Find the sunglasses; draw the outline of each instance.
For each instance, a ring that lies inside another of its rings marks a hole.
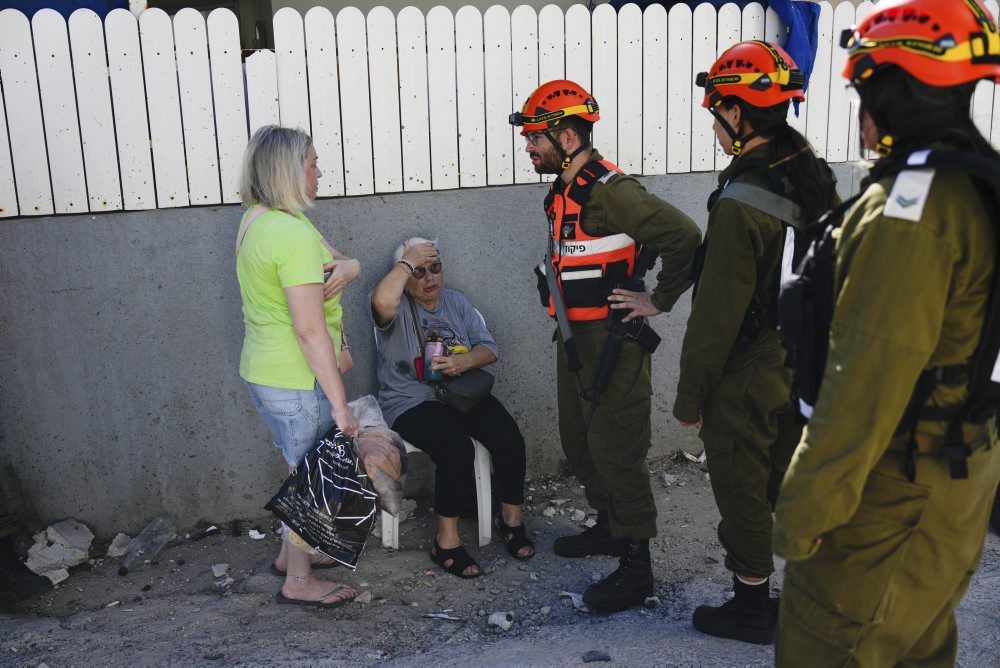
[[[441,262],[435,262],[427,267],[419,266],[414,269],[411,275],[414,278],[419,279],[423,279],[426,275],[428,271],[432,274],[436,275],[442,273],[443,266]]]

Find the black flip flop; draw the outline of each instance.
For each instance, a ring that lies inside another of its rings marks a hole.
[[[344,585],[337,585],[335,588],[319,599],[313,600],[304,600],[288,598],[282,594],[280,590],[275,594],[276,601],[280,604],[293,605],[331,609],[336,608],[353,601],[356,596],[329,603],[324,603],[324,601],[346,588]]]
[[[510,555],[516,559],[525,560],[532,558],[536,553],[534,544],[527,536],[524,524],[514,527],[507,526],[504,521],[502,515],[497,515],[494,525],[498,532],[499,537],[506,547]],[[525,547],[531,547],[532,553],[526,556],[521,556],[518,551]]]
[[[475,566],[479,567],[479,565],[468,553],[462,545],[454,548],[448,549],[441,548],[437,543],[435,538],[433,550],[429,553],[433,562],[447,572],[457,577],[464,579],[471,579],[479,577],[483,575],[482,567],[478,572],[471,574],[465,574],[464,570],[471,566]],[[449,560],[453,561],[449,567],[446,563]]]

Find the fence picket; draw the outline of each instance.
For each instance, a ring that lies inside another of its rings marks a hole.
[[[856,108],[852,108],[852,112],[849,117],[850,121],[847,160],[853,161],[862,159],[863,158],[859,140],[859,122]],[[873,9],[874,5],[871,1],[865,1],[858,4],[855,10],[855,19],[851,25],[860,25]]]
[[[715,167],[715,148],[716,140],[711,124],[704,119],[704,110],[701,105],[704,97],[704,89],[695,85],[694,80],[698,73],[709,71],[716,57],[716,11],[711,4],[702,4],[695,8],[692,15],[693,27],[693,47],[692,70],[688,73],[692,94],[690,102],[692,117],[691,144],[691,171],[713,171]]]
[[[727,49],[741,41],[743,16],[738,6],[734,4],[726,4],[719,8],[717,15],[717,32],[716,57],[720,56]],[[725,154],[717,140],[714,144],[715,152],[715,170],[722,170],[731,162],[732,157]],[[700,115],[704,119],[704,109]]]
[[[8,139],[8,128],[2,87],[0,87],[0,218],[6,218],[18,215],[17,196],[14,181],[14,171]]]
[[[139,20],[139,33],[143,59],[143,64],[153,155],[153,170],[155,179],[158,208],[166,208],[185,206],[189,204],[186,169],[184,157],[182,124],[179,102],[177,72],[172,26],[169,16],[161,9],[151,9],[143,12]]]
[[[586,5],[580,4],[575,4],[567,10],[565,19],[566,31],[566,55],[565,78],[573,81],[592,93],[591,87],[592,81],[592,53],[591,49],[592,39],[591,16]]]
[[[371,113],[369,91],[369,76],[365,17],[358,8],[346,7],[336,14],[337,55],[339,64],[341,99],[347,103],[343,105],[350,112],[342,115],[344,173],[345,191],[347,195],[370,194],[374,192],[374,174]]]
[[[48,154],[55,213],[78,213],[88,210],[85,177],[66,21],[53,9],[42,9],[35,13],[31,22],[36,51],[39,88]]]
[[[643,99],[643,74],[642,13],[637,4],[628,4],[618,11],[618,32],[617,36],[618,50],[617,83],[617,126],[618,148],[617,164],[627,173],[642,173],[643,146],[643,123],[641,118]]]
[[[806,91],[808,106],[807,138],[815,149],[818,155],[825,158],[827,154],[827,138],[829,130],[831,79],[831,61],[833,41],[833,9],[829,2],[825,0],[820,4],[820,14],[818,22],[818,45],[808,90]]]
[[[403,182],[403,189],[407,191],[427,190],[431,188],[430,157],[430,133],[429,129],[427,53],[426,32],[423,12],[412,6],[401,9],[397,21],[399,58],[400,96]]]
[[[228,10],[216,9],[211,12],[207,20],[207,27],[215,124],[218,152],[222,202],[235,203],[240,201],[239,178],[242,156],[248,141],[247,127],[248,123],[240,53],[239,26],[235,15]]]
[[[564,27],[565,21],[562,9],[556,5],[546,5],[538,12],[539,59],[539,82],[543,82],[565,78],[565,50],[566,40]]]
[[[174,31],[175,35],[185,149],[188,171],[190,200],[192,204],[216,204],[221,202],[221,192],[215,124],[208,54],[207,35],[204,17],[200,11],[188,8],[179,11],[174,18]]]
[[[757,2],[747,4],[742,13],[741,41],[760,40],[764,39],[765,23],[765,11],[762,5]]]
[[[460,187],[486,186],[487,165],[485,135],[484,40],[483,17],[479,10],[471,5],[459,9],[455,15],[458,105],[459,167]]]
[[[308,99],[308,82],[305,56],[303,19],[294,8],[284,7],[275,12],[273,19],[274,52],[276,59],[278,86],[278,102],[280,123],[283,127],[298,128],[311,134],[311,126]]]
[[[54,211],[34,53],[31,38],[31,27],[26,17],[18,11],[11,9],[0,10],[0,74],[2,78],[7,114],[10,145],[20,215],[47,215]]]
[[[484,36],[485,98],[485,118],[487,161],[487,184],[492,185],[513,183],[513,130],[508,122],[508,118],[515,105],[512,95],[511,55],[512,51],[510,14],[503,6],[495,5],[486,10],[483,23],[491,28],[489,34]]]
[[[370,79],[377,84],[370,87],[371,111],[372,126],[371,130],[376,192],[397,192],[402,190],[402,167],[399,91],[399,75],[395,17],[387,7],[375,7],[367,15],[368,52]]]
[[[127,210],[145,210],[157,208],[147,109],[145,98],[141,50],[137,18],[127,9],[114,9],[105,18],[105,33],[108,51],[109,70],[119,169],[121,181],[123,206]]]
[[[77,89],[87,92],[77,98],[83,156],[90,211],[120,210],[122,206],[122,193],[119,175],[118,157],[115,152],[114,124],[109,85],[108,66],[103,25],[96,13],[86,8],[73,12],[68,22],[74,78]]]
[[[854,114],[852,93],[841,76],[846,60],[846,51],[838,47],[831,49],[830,66],[829,110],[826,159],[830,162],[842,162],[848,161],[851,119]],[[855,17],[855,8],[849,3],[840,3],[833,11],[832,35],[840,35],[842,31],[854,25]]]
[[[592,66],[592,87],[590,91],[600,106],[601,121],[595,124],[593,132],[594,145],[599,149],[603,157],[617,164],[619,160],[618,151],[618,129],[619,125],[617,76],[618,70],[617,26],[618,20],[614,9],[610,4],[596,6],[592,15],[592,36],[593,53]]]
[[[985,123],[985,127],[981,130],[985,138],[992,141],[993,145],[997,146],[999,137],[996,136],[1000,129],[1000,99],[1000,86],[991,83],[988,87],[990,95],[991,114]],[[1000,4],[995,0],[986,0],[986,6],[996,20],[1000,8]]]
[[[341,108],[339,91],[335,20],[330,10],[325,7],[316,6],[307,11],[304,20],[306,55],[309,91],[310,117],[312,128],[312,138],[323,174],[319,183],[318,197],[344,196],[344,169],[341,130]]]
[[[694,85],[692,60],[693,18],[691,9],[683,4],[677,4],[668,12],[668,80],[667,169],[668,173],[682,173],[690,170],[692,155],[691,148],[692,110],[700,111],[700,96],[696,106],[691,99],[702,90]]]
[[[539,77],[539,42],[538,37],[539,21],[534,9],[527,5],[520,5],[511,12],[511,35],[512,39],[510,68],[511,72],[512,101],[508,113],[520,108],[523,103],[542,81]],[[519,133],[521,128],[515,128],[512,139],[512,153],[514,182],[519,183],[539,182],[539,176],[523,152],[524,143]]]
[[[655,4],[647,7],[643,14],[642,56],[643,60],[642,69],[642,158],[641,173],[646,174],[665,174],[667,170],[668,66],[668,17],[663,5]],[[637,118],[631,121],[638,126]]]
[[[446,7],[436,6],[427,13],[427,20],[429,129],[431,145],[431,185],[435,190],[459,187],[457,91],[456,69],[455,18]]]
[[[268,50],[260,50],[250,55],[245,62],[245,71],[247,87],[247,97],[249,130],[250,136],[262,126],[279,124],[278,92],[276,61],[274,53]]]

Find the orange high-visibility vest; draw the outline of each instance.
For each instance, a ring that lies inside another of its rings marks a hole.
[[[609,313],[608,296],[617,283],[632,275],[635,263],[636,249],[634,240],[626,234],[590,236],[579,226],[594,182],[605,183],[622,171],[611,162],[603,160],[586,163],[570,183],[564,187],[562,180],[557,178],[551,186],[545,204],[553,242],[553,251],[544,270],[554,267],[569,319],[575,321],[603,320]],[[550,316],[555,316],[555,308],[550,295],[548,309]]]

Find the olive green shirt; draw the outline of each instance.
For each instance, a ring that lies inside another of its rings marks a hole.
[[[814,553],[823,534],[850,521],[856,513],[868,475],[886,450],[923,368],[970,362],[981,335],[996,257],[997,240],[986,210],[968,174],[938,171],[928,187],[894,191],[895,181],[909,173],[862,185],[865,193],[846,216],[836,245],[835,306],[830,334],[829,355],[817,404],[785,477],[777,507],[773,541],[775,552],[789,560],[801,560]],[[928,403],[932,405],[952,405],[965,399],[965,387],[938,387]],[[942,434],[943,425],[921,423],[917,431]]]
[[[597,236],[625,233],[637,243],[655,249],[661,259],[661,269],[657,276],[657,283],[652,292],[652,303],[661,311],[668,312],[677,300],[691,285],[690,272],[693,256],[701,240],[700,231],[694,221],[681,211],[648,191],[633,176],[617,175],[605,183],[595,182],[583,211],[581,226],[586,235]],[[595,149],[589,160],[596,161],[605,159]]]
[[[781,345],[775,329],[769,327],[747,349],[737,353],[734,348],[745,313],[758,286],[766,288],[775,285],[779,277],[784,240],[784,229],[781,221],[759,210],[732,199],[720,199],[710,212],[706,237],[707,251],[685,335],[680,360],[680,373],[673,413],[678,420],[688,423],[697,423],[702,406],[722,377],[725,369],[741,366],[740,361]],[[762,144],[743,154],[719,174],[719,184],[727,184],[741,161],[767,156],[769,147]],[[756,170],[746,170],[733,180],[771,190],[771,184]]]

